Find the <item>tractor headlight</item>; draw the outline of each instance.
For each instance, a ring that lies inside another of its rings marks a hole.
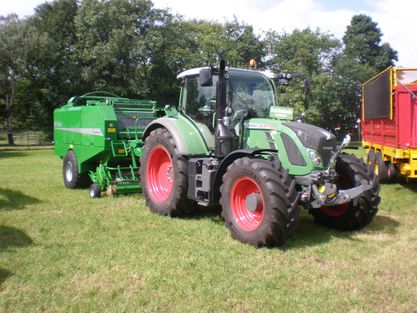
[[[312,162],[315,166],[320,166],[322,162],[320,155],[316,152],[317,151],[311,150],[309,148],[308,153],[310,158]]]

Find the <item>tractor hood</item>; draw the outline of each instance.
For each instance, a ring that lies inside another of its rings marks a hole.
[[[286,122],[282,124],[293,130],[302,143],[304,147],[315,150],[321,155],[324,165],[327,166],[332,154],[332,152],[336,151],[336,137],[331,133],[319,127],[312,125],[296,122]]]
[[[244,128],[243,148],[256,148],[278,150],[280,159],[284,167],[289,170],[290,175],[305,175],[316,169],[324,169],[328,167],[332,154],[336,152],[336,137],[329,132],[319,127],[307,124],[296,122],[289,122],[270,119],[263,119],[256,118],[245,121]]]

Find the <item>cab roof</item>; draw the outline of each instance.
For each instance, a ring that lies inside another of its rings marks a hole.
[[[226,67],[226,71],[233,72],[239,72],[254,73],[258,73],[263,75],[270,79],[274,78],[275,74],[273,72],[269,71],[257,71],[244,69],[232,68]],[[208,67],[197,67],[199,68],[195,68],[184,71],[177,75],[177,79],[181,80],[185,78],[186,77],[195,76],[199,75],[200,70],[210,68]]]

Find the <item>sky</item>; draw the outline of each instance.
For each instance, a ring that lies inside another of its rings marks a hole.
[[[309,27],[314,30],[318,28],[323,32],[335,35],[335,37],[341,39],[354,14],[367,14],[376,22],[384,35],[381,41],[388,42],[398,53],[399,59],[396,66],[417,67],[417,60],[414,55],[417,50],[417,41],[414,32],[417,28],[417,20],[414,15],[417,10],[417,1],[413,0],[233,0],[208,0],[204,1],[198,0],[152,0],[156,8],[169,8],[172,13],[177,13],[191,19],[195,18],[222,22],[236,18],[240,21],[254,26],[256,32],[260,34],[265,31],[272,29],[281,32],[291,32],[295,29],[302,29]],[[33,14],[35,6],[46,1],[40,0],[0,0],[0,15],[5,15],[15,12],[21,17]]]

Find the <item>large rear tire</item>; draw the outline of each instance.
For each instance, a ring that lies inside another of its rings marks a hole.
[[[89,176],[85,173],[79,173],[78,168],[78,162],[75,154],[72,150],[68,150],[66,154],[63,161],[63,175],[64,185],[68,188],[72,189],[84,187],[88,186]]]
[[[188,167],[186,159],[179,155],[176,144],[170,133],[165,128],[158,128],[149,134],[142,149],[143,154],[140,160],[140,172],[142,192],[146,202],[151,211],[164,216],[180,216],[191,211],[193,207],[194,203],[187,199],[188,177]]]
[[[282,166],[263,159],[252,159],[246,157],[236,160],[228,167],[227,172],[224,176],[221,191],[220,203],[222,207],[222,216],[234,239],[257,246],[267,246],[282,245],[293,232],[298,224],[299,211],[298,202],[298,193],[295,188],[295,181]]]
[[[338,158],[336,164],[336,170],[339,177],[337,182],[338,188],[347,189],[360,185],[362,180],[370,181],[374,183],[374,187],[366,191],[359,196],[353,199],[348,203],[335,206],[318,208],[310,211],[314,217],[317,223],[333,228],[341,230],[354,230],[361,229],[372,221],[377,212],[380,199],[378,195],[380,188],[375,173],[367,167],[365,163],[353,155],[341,154]]]

